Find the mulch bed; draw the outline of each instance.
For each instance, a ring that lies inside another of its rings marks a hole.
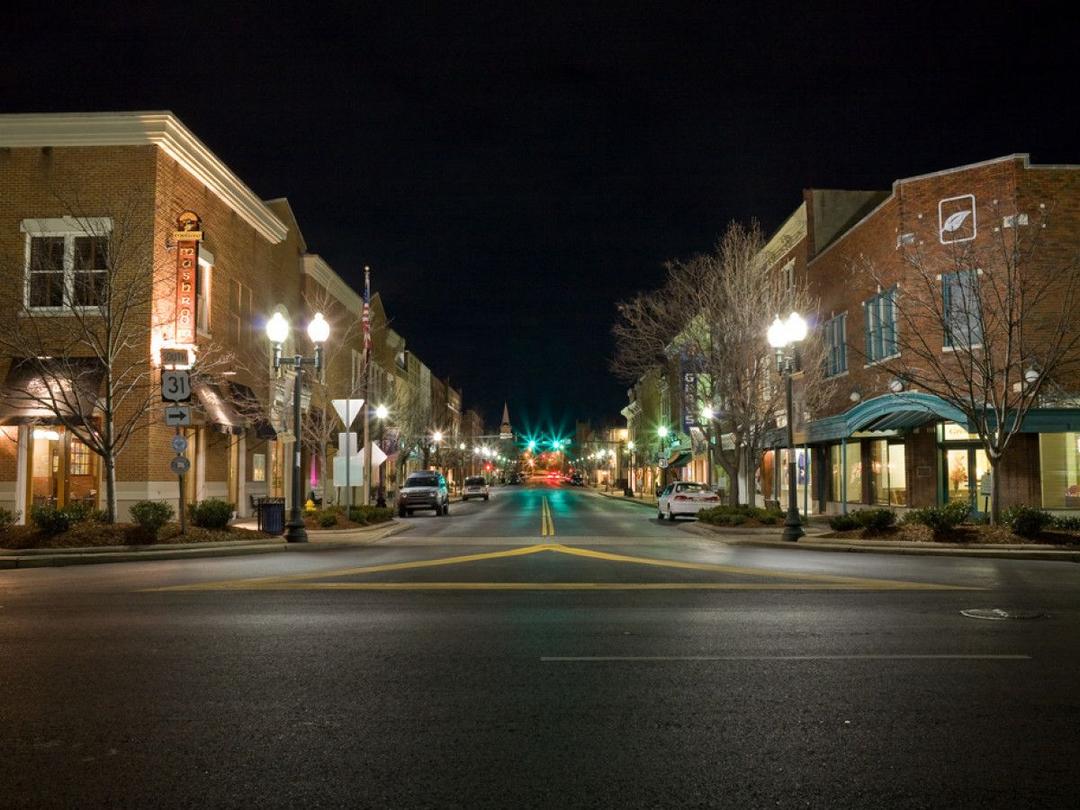
[[[921,525],[902,525],[881,532],[869,533],[859,529],[828,533],[820,537],[849,540],[927,542],[950,543],[964,545],[1056,545],[1070,547],[1080,547],[1080,536],[1076,533],[1052,530],[1044,532],[1036,538],[1025,538],[1014,534],[1006,527],[983,525],[962,525],[948,534],[936,537],[929,528]]]
[[[0,531],[0,548],[12,550],[50,548],[58,549],[88,547],[138,545],[163,545],[268,539],[272,536],[259,531],[231,526],[221,530],[213,530],[189,526],[185,535],[179,535],[179,524],[169,524],[162,528],[157,538],[146,538],[134,524],[106,524],[87,521],[73,525],[67,532],[55,535],[48,535],[33,526],[10,526]]]

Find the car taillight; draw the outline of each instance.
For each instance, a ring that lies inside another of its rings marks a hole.
[[[710,496],[706,497],[702,500],[709,501],[713,501],[711,502],[719,501],[719,497],[715,495]]]
[[[676,495],[673,500],[678,501],[686,501],[690,499],[686,496],[682,495]]]

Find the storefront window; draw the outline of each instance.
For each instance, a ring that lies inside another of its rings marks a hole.
[[[252,482],[265,482],[266,478],[266,454],[256,453],[252,455]]]
[[[981,448],[969,447],[945,448],[946,501],[968,501],[976,510],[985,511],[989,508],[989,495],[990,491],[988,475],[990,467],[986,454]]]
[[[802,448],[795,448],[794,456],[796,470],[796,499],[799,510],[805,512],[813,507],[809,495],[812,490],[812,471],[810,465],[810,450]],[[789,476],[788,465],[790,450],[784,449],[779,452],[780,467],[778,471],[780,487],[780,500],[782,508],[787,508],[789,491],[788,480]]]
[[[845,500],[850,503],[859,503],[863,501],[862,483],[861,444],[857,442],[849,442],[846,446],[846,453],[843,445],[831,445],[830,450],[831,488],[831,500],[838,502]],[[846,482],[846,492],[844,488]]]
[[[869,441],[872,497],[874,503],[892,506],[903,506],[907,504],[906,489],[905,448],[903,444],[891,443],[886,440]]]
[[[1040,434],[1040,466],[1043,507],[1061,509],[1080,508],[1080,433],[1074,432],[1065,433],[1048,433]]]

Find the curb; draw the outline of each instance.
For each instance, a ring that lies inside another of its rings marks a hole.
[[[280,552],[330,551],[369,545],[406,529],[408,525],[392,520],[389,527],[385,524],[351,531],[367,532],[369,536],[303,543],[287,543],[284,539],[231,541],[219,543],[197,543],[149,546],[105,546],[76,549],[50,549],[0,550],[0,570],[5,570],[128,562],[227,557]]]
[[[697,531],[690,529],[691,533],[701,536],[710,536],[725,544],[797,551],[814,551],[950,557],[1056,561],[1080,563],[1080,551],[1057,550],[1049,548],[997,547],[984,545],[975,547],[912,545],[867,546],[862,544],[825,542],[808,539],[793,543],[780,540],[767,540],[748,537],[726,537],[719,531],[703,527]]]

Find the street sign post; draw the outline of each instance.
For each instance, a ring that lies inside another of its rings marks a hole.
[[[185,452],[188,446],[188,442],[185,436],[178,433],[173,438],[171,441],[171,446],[177,454],[181,454]]]
[[[165,425],[174,427],[189,426],[192,424],[191,417],[191,409],[187,406],[178,405],[165,407],[164,411]]]
[[[170,468],[173,473],[181,476],[187,473],[190,469],[190,462],[186,456],[179,455],[174,457],[170,463]]]
[[[191,390],[190,373],[184,370],[162,371],[162,400],[170,402],[188,402],[191,398]]]

